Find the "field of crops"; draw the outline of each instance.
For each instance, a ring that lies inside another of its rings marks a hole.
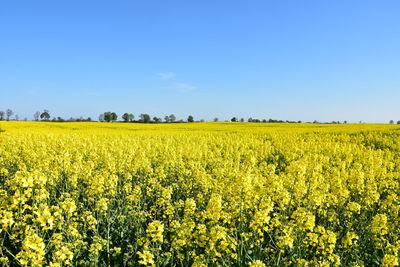
[[[135,266],[140,264],[162,266],[204,266],[208,265],[237,266],[333,266],[337,265],[350,266],[398,266],[400,245],[400,125],[344,125],[233,123],[150,124],[88,123],[2,122],[0,136],[0,265],[101,266]]]

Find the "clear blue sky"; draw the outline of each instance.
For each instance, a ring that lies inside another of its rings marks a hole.
[[[400,1],[348,1],[296,1],[163,1],[15,1],[0,2],[0,111],[10,107],[22,118],[31,118],[35,111],[49,109],[52,116],[72,117],[89,116],[96,119],[102,111],[114,111],[121,115],[125,112],[134,113],[137,119],[140,112],[162,117],[172,113],[185,120],[190,113],[197,119],[229,119],[233,116],[308,121],[318,120],[323,121],[340,120],[374,122],[386,122],[391,119],[400,121]]]

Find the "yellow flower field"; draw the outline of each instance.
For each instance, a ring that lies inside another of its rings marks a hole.
[[[400,126],[356,124],[341,125],[304,124],[224,123],[148,124],[90,123],[0,122],[0,145],[0,265],[57,266],[135,266],[140,265],[175,266],[285,266],[289,265],[306,266],[397,266],[399,262],[400,236]]]

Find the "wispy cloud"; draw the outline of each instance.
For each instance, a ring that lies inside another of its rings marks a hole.
[[[196,90],[196,87],[194,85],[187,83],[177,82],[173,84],[173,87],[182,92],[192,92]]]
[[[169,85],[163,88],[167,88],[170,90],[179,91],[177,92],[185,93],[194,92],[197,88],[193,84],[182,82],[175,81],[175,73],[171,72],[160,72],[162,73],[157,73],[158,78],[165,81],[169,81]]]
[[[173,79],[176,75],[172,72],[160,72],[162,73],[158,73],[157,75],[160,79],[165,80],[169,80]]]

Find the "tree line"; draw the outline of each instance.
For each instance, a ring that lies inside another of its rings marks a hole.
[[[167,115],[163,119],[156,116],[152,117],[148,114],[140,114],[137,120],[135,120],[135,116],[131,113],[125,113],[121,116],[122,120],[119,122],[134,123],[172,123],[195,122],[194,116],[189,115],[186,120],[178,120],[174,114]],[[54,117],[51,119],[50,111],[46,109],[42,111],[38,111],[33,114],[34,121],[63,122],[89,122],[93,121],[91,117],[86,118],[82,117],[76,118],[72,117],[68,119],[65,119],[61,117]],[[240,122],[269,123],[302,123],[302,121],[296,121],[269,119],[256,119],[251,117],[246,120],[244,118],[232,117],[230,121],[233,122]],[[108,111],[100,114],[98,120],[100,122],[118,122],[118,117],[117,113]],[[5,111],[0,110],[0,121],[8,120],[20,120],[18,114],[13,117],[14,111],[10,109],[6,109]],[[324,122],[320,122],[316,120],[312,122],[305,122],[308,123],[339,124],[346,124],[348,121],[339,122],[341,121]],[[390,120],[388,124],[395,124],[395,120]],[[213,121],[218,123],[219,119],[216,117]],[[400,125],[400,119],[396,123]],[[197,122],[204,122],[204,120],[200,120]],[[23,119],[26,121],[29,119],[25,118]]]
[[[85,118],[81,117],[77,118],[70,117],[69,119],[65,119],[61,117],[54,117],[50,119],[51,118],[49,110],[46,109],[42,111],[38,111],[33,114],[33,121],[38,121],[59,122],[69,122],[92,121],[91,117]],[[0,109],[0,121],[7,120],[7,121],[12,120],[20,121],[18,114],[13,117],[14,113],[11,109],[7,109],[6,111],[1,111]],[[26,121],[29,119],[25,118],[22,120]]]
[[[168,115],[164,117],[164,119],[155,116],[152,118],[149,114],[145,114],[143,113],[139,115],[138,120],[134,120],[135,116],[131,113],[124,113],[122,116],[122,122],[126,122],[126,123],[130,122],[145,123],[174,123],[193,122],[195,121],[193,116],[189,115],[186,121],[182,120],[177,120],[176,116],[173,114]],[[114,112],[105,112],[99,115],[99,121],[102,122],[113,122],[118,121],[118,115]]]

